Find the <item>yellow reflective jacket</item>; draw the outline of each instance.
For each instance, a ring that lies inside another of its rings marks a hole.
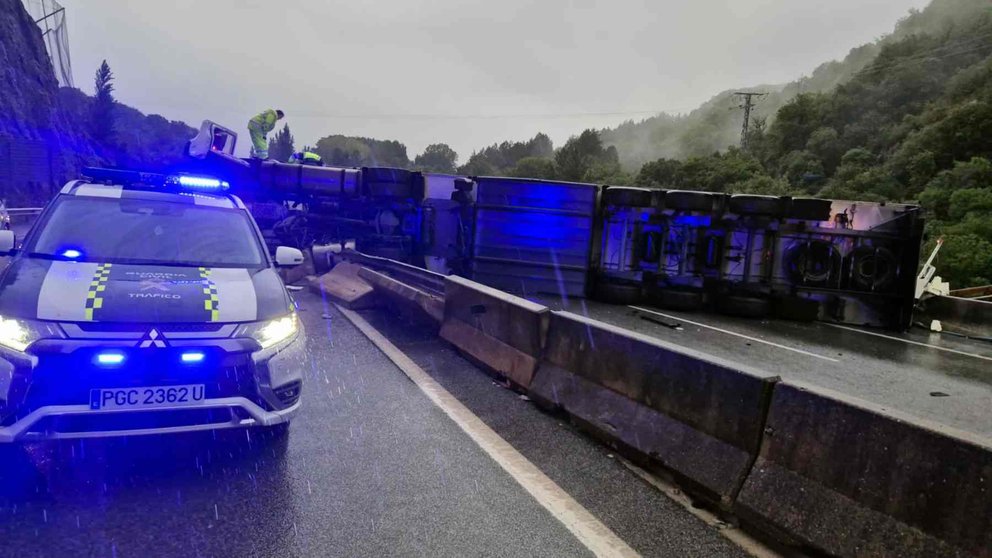
[[[278,115],[274,109],[269,109],[255,116],[249,121],[249,125],[257,128],[262,132],[266,134],[272,131],[275,127],[276,123],[278,120]]]

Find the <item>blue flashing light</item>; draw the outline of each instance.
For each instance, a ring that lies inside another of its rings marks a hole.
[[[83,255],[81,251],[74,249],[65,249],[61,254],[62,257],[69,259],[78,259]]]
[[[116,366],[121,364],[124,362],[125,358],[124,354],[117,352],[104,352],[106,353],[101,353],[96,356],[96,362],[101,365],[106,366]]]
[[[184,352],[181,356],[181,361],[184,363],[191,364],[198,363],[203,361],[205,357],[204,353],[200,352]]]
[[[205,191],[223,191],[229,189],[229,184],[225,181],[214,178],[195,176],[180,175],[172,178],[180,187],[192,190]]]

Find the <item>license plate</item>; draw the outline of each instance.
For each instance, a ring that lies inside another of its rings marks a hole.
[[[169,407],[197,405],[205,400],[205,384],[195,385],[161,386],[128,388],[100,389],[91,390],[90,405],[91,410]]]

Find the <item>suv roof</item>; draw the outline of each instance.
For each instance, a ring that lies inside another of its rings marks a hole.
[[[199,205],[231,209],[245,209],[244,205],[238,197],[233,195],[158,189],[143,189],[128,187],[118,184],[109,184],[93,183],[82,180],[76,180],[66,184],[61,191],[61,195],[81,196],[85,197],[168,200]]]

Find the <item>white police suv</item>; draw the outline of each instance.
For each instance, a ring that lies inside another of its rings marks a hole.
[[[239,198],[225,193],[227,183],[206,177],[160,175],[88,168],[84,180],[71,181],[46,207],[18,250],[12,232],[0,230],[0,256],[6,256],[7,264],[0,273],[0,441],[149,434],[257,426],[281,432],[299,408],[306,351],[294,304],[275,268],[300,264],[304,258],[298,249],[279,247],[271,259],[255,222]]]

